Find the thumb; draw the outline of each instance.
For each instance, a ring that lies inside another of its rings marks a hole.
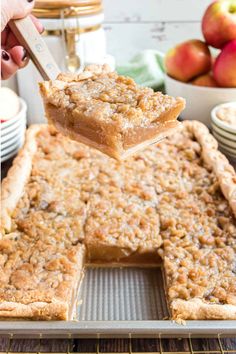
[[[2,0],[1,3],[1,31],[3,31],[7,24],[11,19],[17,19],[22,18],[28,15],[32,10],[34,6],[34,0]]]

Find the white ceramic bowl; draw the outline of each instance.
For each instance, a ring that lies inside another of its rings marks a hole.
[[[235,154],[236,152],[236,141],[231,140],[226,138],[222,136],[213,129],[213,134],[218,142],[223,144],[228,147],[235,150]]]
[[[27,107],[25,101],[23,99],[19,98],[20,102],[20,109],[16,116],[12,117],[13,118],[6,120],[8,121],[2,122],[0,123],[1,125],[1,131],[3,131],[8,127],[14,124],[22,119],[26,118]]]
[[[9,139],[15,134],[17,134],[17,131],[24,125],[25,127],[26,123],[26,119],[25,118],[23,119],[17,120],[15,123],[9,126],[4,129],[1,129],[1,135],[0,133],[1,139],[1,141]]]
[[[219,142],[218,143],[220,150],[222,150],[224,153],[225,154],[230,156],[236,158],[236,149],[231,149],[233,148],[228,147],[228,145],[224,145],[223,143]]]
[[[218,118],[217,116],[217,112],[220,108],[229,106],[232,107],[236,107],[236,102],[229,102],[229,103],[217,105],[211,112],[211,125],[213,133],[213,134],[218,142],[219,146],[224,153],[229,156],[236,158],[236,127],[231,126],[227,124],[223,121]]]
[[[236,164],[236,155],[235,153],[231,153],[229,150],[225,150],[223,146],[222,147],[220,143],[219,146],[219,148],[222,153],[227,156],[228,159],[234,164]]]
[[[23,135],[19,140],[14,142],[11,146],[6,147],[2,150],[1,151],[1,157],[3,157],[16,149],[16,148],[21,146],[22,145],[23,137]]]
[[[198,120],[210,126],[211,110],[218,104],[236,100],[235,99],[236,95],[236,88],[216,88],[196,86],[188,83],[184,83],[176,80],[172,78],[165,74],[165,83],[167,95],[168,94],[175,97],[180,96],[186,99],[186,106],[185,110],[181,114],[182,119]]]
[[[1,127],[0,136],[1,149],[0,152],[1,162],[3,162],[16,154],[19,149],[23,144],[26,126],[26,116],[27,108],[25,102],[20,98],[20,110],[16,116],[12,118],[5,122],[0,123],[0,129]]]
[[[1,134],[1,149],[2,149],[4,144],[8,142],[16,140],[22,133],[22,131],[25,131],[26,123],[27,122],[24,122],[18,126],[8,134],[3,136]]]
[[[212,130],[216,132],[216,133],[221,135],[222,137],[228,139],[226,140],[231,140],[236,142],[236,134],[234,134],[222,129],[215,124],[213,123],[215,122],[211,121],[211,126]]]
[[[223,131],[225,131],[236,137],[236,126],[231,126],[226,123],[218,118],[217,115],[217,111],[221,108],[228,107],[232,107],[236,108],[236,101],[232,101],[234,102],[230,102],[223,104],[218,105],[212,110],[211,115],[211,119],[212,123],[216,125],[218,127]],[[235,100],[236,98],[236,94],[234,98]]]
[[[17,144],[15,149],[12,149],[7,153],[3,155],[1,155],[1,163],[2,163],[7,160],[16,155],[18,151],[22,146],[24,142],[24,140],[23,138],[21,142],[20,140],[18,146]]]

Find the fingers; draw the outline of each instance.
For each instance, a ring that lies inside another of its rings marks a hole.
[[[8,49],[20,44],[19,42],[8,26],[4,29],[4,30],[1,35],[1,43],[3,48],[4,46],[4,49],[8,50]],[[40,34],[44,31],[44,27],[43,26],[37,18],[32,15],[30,15],[31,18],[36,28]]]
[[[15,46],[15,47],[11,49],[7,52],[3,50],[1,52],[1,77],[4,81],[10,77],[16,73],[16,71],[23,68],[28,64],[29,58],[25,49],[21,46]]]
[[[14,47],[7,52],[10,54],[11,58],[15,63],[18,67],[20,69],[26,66],[29,60],[29,58],[27,54],[27,51],[21,46],[16,46]]]
[[[1,77],[4,81],[5,80],[9,78],[13,75],[14,75],[18,68],[19,68],[17,64],[13,61],[10,55],[10,54],[3,50],[1,52]]]
[[[18,41],[7,25],[10,19],[15,19],[22,18],[29,15],[33,8],[34,4],[34,0],[2,0],[1,5],[1,41],[2,45],[5,50],[1,49],[1,75],[2,79],[7,79],[11,76],[15,74],[17,70],[22,68],[26,66],[29,60],[26,50],[21,46],[20,46]],[[44,29],[42,25],[37,18],[31,15],[30,16],[37,30],[42,33]]]
[[[4,49],[8,50],[8,49],[13,47],[17,45],[19,45],[19,41],[17,40],[15,36],[11,31],[9,28],[8,31],[6,29],[2,32],[8,32],[6,33],[7,34],[1,37],[3,37],[2,40],[2,47],[4,47]]]
[[[26,16],[32,11],[34,4],[34,0],[2,0],[1,5],[1,31],[3,31],[10,19],[17,19],[22,18]]]
[[[44,30],[44,28],[42,24],[35,16],[31,15],[30,14],[31,19],[39,33],[42,34]]]
[[[9,30],[8,25],[1,33],[1,46],[4,46],[7,40],[8,34],[9,34]]]

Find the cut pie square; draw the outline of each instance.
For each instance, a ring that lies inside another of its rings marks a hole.
[[[131,78],[120,76],[116,72],[111,72],[107,66],[100,66],[94,65],[86,68],[84,72],[78,75],[70,75],[62,74],[58,76],[57,80],[40,83],[40,90],[44,101],[46,116],[49,122],[55,126],[58,131],[73,139],[86,144],[118,159],[122,159],[139,150],[162,139],[175,131],[179,124],[177,118],[186,105],[183,98],[174,98],[148,88],[138,86]]]
[[[236,254],[235,247],[227,245],[213,248],[205,247],[201,244],[199,248],[198,245],[179,247],[169,242],[165,242],[164,247],[165,251],[164,262],[165,275],[171,313],[176,320],[187,319],[193,320],[222,319],[236,319],[236,294],[235,263]]]
[[[162,243],[162,241],[159,230],[159,220],[155,204],[135,197],[128,196],[125,191],[123,192],[118,189],[102,195],[91,196],[85,229],[86,238],[85,243],[88,253],[88,257],[92,263],[116,263],[152,265],[161,261],[157,251]]]
[[[26,234],[18,231],[7,234],[9,235],[0,241],[1,257],[1,269],[0,280],[1,284],[0,293],[0,318],[6,318],[44,320],[60,320],[73,319],[77,297],[78,289],[83,277],[83,272],[85,249],[83,245],[79,244],[70,247],[66,247],[62,244],[57,244],[52,240],[38,239],[32,238]]]
[[[26,141],[2,185],[1,205],[0,270],[0,318],[29,319],[71,319],[78,290],[83,274],[84,262],[109,266],[114,264],[146,266],[163,264],[167,298],[171,317],[177,320],[200,319],[236,319],[236,272],[235,268],[236,252],[236,174],[229,162],[217,149],[217,143],[205,126],[198,122],[185,121],[173,136],[156,145],[152,146],[122,162],[110,158],[96,150],[66,138],[51,127],[44,125],[31,127],[27,132]]]

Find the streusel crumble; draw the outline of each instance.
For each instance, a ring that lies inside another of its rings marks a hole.
[[[32,161],[20,196],[12,200],[15,184],[20,182],[21,173],[16,172],[21,168],[24,151],[29,149],[28,144],[21,152],[3,184],[2,203],[2,218],[3,234],[0,243],[1,290],[0,297],[0,317],[21,317],[53,319],[70,318],[73,309],[68,309],[81,277],[82,260],[85,246],[87,262],[135,263],[144,266],[153,262],[158,263],[163,260],[167,291],[172,316],[176,319],[236,319],[236,227],[234,215],[236,211],[236,177],[233,169],[225,158],[218,152],[216,143],[202,124],[195,122],[184,122],[182,128],[173,137],[134,156],[121,163],[93,149],[65,138],[60,134],[45,126],[39,127],[33,138],[30,134],[35,128],[30,128],[28,134],[31,149],[35,142],[35,151],[31,151]]]

